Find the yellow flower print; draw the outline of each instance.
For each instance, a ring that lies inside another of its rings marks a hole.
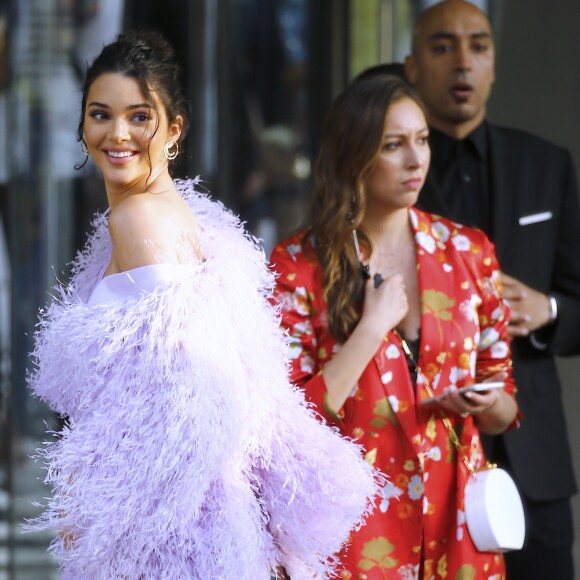
[[[470,250],[472,254],[477,254],[481,253],[482,250],[481,245],[473,243],[472,244]]]
[[[422,374],[427,378],[428,382],[433,382],[433,380],[439,371],[439,370],[438,366],[433,363],[428,363],[422,370]]]
[[[432,441],[434,441],[436,437],[436,423],[435,416],[431,415],[427,423],[426,429],[425,432],[426,436]]]
[[[385,537],[377,537],[365,543],[362,552],[363,557],[356,566],[360,569],[367,571],[377,567],[381,570],[391,569],[397,566],[398,560],[388,555],[396,548]]]
[[[469,564],[463,564],[457,571],[455,575],[454,580],[475,580],[476,576],[476,571],[475,567]]]
[[[469,369],[470,367],[470,358],[469,354],[464,352],[459,355],[458,360],[458,365],[460,369]]]
[[[445,578],[447,575],[447,565],[446,554],[443,554],[437,563],[437,573],[440,577]]]
[[[386,397],[377,401],[373,410],[373,411],[376,416],[370,421],[370,425],[376,429],[380,429],[386,425],[389,421],[395,424],[398,422],[392,407],[388,399]]]
[[[409,477],[402,473],[400,473],[395,476],[394,481],[395,485],[399,488],[404,488],[408,486],[409,481]],[[413,462],[410,463],[412,463],[412,467],[414,466]]]
[[[440,336],[442,340],[443,334],[440,321],[453,321],[452,310],[456,303],[456,299],[444,293],[436,290],[424,290],[421,295],[423,313],[431,315],[434,317],[437,323]]]
[[[369,465],[374,466],[376,462],[377,454],[377,448],[374,448],[370,450],[364,455],[364,459]]]
[[[412,514],[413,510],[410,504],[406,503],[398,503],[397,502],[396,507],[397,514],[400,519],[408,519]]]
[[[359,439],[364,435],[364,431],[363,429],[359,427],[355,427],[352,431],[352,435],[353,439]]]

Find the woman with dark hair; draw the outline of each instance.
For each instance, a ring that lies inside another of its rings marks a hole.
[[[173,182],[169,169],[187,129],[187,109],[171,47],[157,33],[125,34],[106,47],[89,68],[84,85],[78,136],[83,153],[91,156],[103,175],[110,210],[95,220],[93,233],[74,263],[70,283],[58,287],[58,298],[41,315],[30,382],[33,390],[69,421],[56,442],[48,443],[43,455],[54,494],[43,516],[31,526],[60,532],[52,546],[66,579],[267,579],[288,572],[296,580],[332,570],[333,557],[368,507],[375,491],[374,471],[362,460],[358,447],[317,421],[300,391],[288,383],[284,337],[268,298],[274,282],[260,251],[232,214],[194,189],[198,181]],[[337,458],[345,470],[339,479],[332,472]]]
[[[464,488],[469,473],[454,446],[446,422],[453,428],[470,463],[479,468],[485,463],[479,432],[496,433],[518,423],[507,330],[509,311],[501,295],[500,274],[492,245],[483,233],[413,208],[429,167],[428,129],[420,101],[410,87],[396,77],[383,76],[355,81],[335,99],[327,118],[318,159],[311,208],[305,229],[279,244],[272,253],[271,268],[277,273],[276,299],[282,309],[282,322],[290,337],[291,377],[325,418],[344,434],[363,444],[366,460],[389,478],[364,527],[353,533],[342,559],[340,578],[499,578],[503,573],[502,555],[477,551],[467,531],[464,514]],[[484,391],[459,393],[458,388],[487,381]]]

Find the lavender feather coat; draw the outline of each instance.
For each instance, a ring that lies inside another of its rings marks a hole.
[[[58,536],[51,546],[62,566],[62,578],[105,579],[269,579],[271,570],[282,564],[295,580],[331,573],[332,557],[365,514],[376,491],[375,473],[361,459],[358,448],[315,419],[301,393],[287,382],[286,343],[278,325],[277,315],[266,299],[274,282],[262,254],[234,216],[219,204],[194,191],[195,182],[175,182],[202,227],[203,264],[172,267],[171,274],[147,289],[137,284],[123,299],[87,304],[110,257],[111,243],[104,214],[95,221],[95,229],[84,251],[76,258],[70,285],[58,287],[58,297],[41,315],[33,358],[36,367],[29,380],[34,393],[71,421],[57,442],[48,444],[42,454],[54,495],[42,517],[31,527],[65,530],[75,539],[71,548]]]

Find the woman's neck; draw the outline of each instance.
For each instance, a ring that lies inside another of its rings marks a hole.
[[[112,209],[125,199],[134,195],[146,193],[157,194],[161,194],[172,189],[173,185],[173,181],[168,172],[157,175],[151,174],[145,179],[140,179],[134,183],[114,184],[105,182],[108,204]]]
[[[409,212],[408,208],[403,208],[382,215],[368,210],[361,224],[362,228],[370,239],[376,251],[396,253],[403,246],[412,241],[413,235],[409,220]]]

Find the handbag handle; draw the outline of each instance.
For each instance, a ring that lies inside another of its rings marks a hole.
[[[485,466],[476,470],[469,460],[463,449],[461,442],[450,420],[443,411],[441,406],[438,406],[438,411],[444,425],[448,431],[450,439],[470,474],[474,475],[476,471],[481,471],[497,467],[497,465],[493,464],[486,460]],[[417,377],[421,371],[406,341],[395,327],[392,331],[399,341],[407,359],[414,365]],[[429,396],[432,397],[436,396],[428,383],[423,384]]]

